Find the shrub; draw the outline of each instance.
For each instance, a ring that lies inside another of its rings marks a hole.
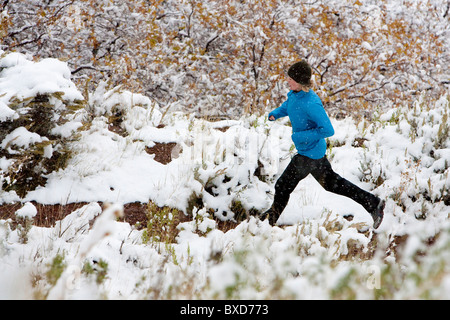
[[[47,179],[46,175],[65,167],[71,155],[70,142],[76,139],[75,131],[82,125],[81,120],[77,111],[84,107],[83,97],[70,80],[70,72],[66,64],[54,59],[45,59],[39,62],[30,61],[20,54],[10,54],[0,56],[0,79],[2,79],[0,86],[2,93],[0,97],[0,105],[2,112],[0,119],[0,159],[2,166],[0,177],[1,188],[5,191],[15,191],[20,197],[24,197],[28,192],[44,185]]]

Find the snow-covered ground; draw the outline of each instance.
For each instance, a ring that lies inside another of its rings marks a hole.
[[[376,233],[371,229],[372,219],[362,207],[349,199],[326,192],[311,176],[299,184],[277,226],[273,227],[252,217],[226,232],[220,230],[208,209],[213,209],[218,220],[234,220],[231,205],[238,202],[246,209],[264,210],[271,205],[275,182],[294,154],[288,118],[274,123],[253,115],[236,120],[212,122],[181,113],[162,113],[158,105],[146,97],[116,88],[111,91],[101,84],[96,92],[91,93],[85,108],[72,115],[69,122],[55,128],[55,133],[67,137],[83,126],[79,139],[72,143],[73,155],[65,169],[49,173],[47,183],[21,198],[13,191],[0,191],[0,203],[21,202],[25,205],[16,214],[23,219],[37,214],[31,200],[43,204],[90,203],[66,217],[52,228],[13,228],[11,221],[0,220],[0,298],[125,299],[193,298],[275,299],[282,298],[450,298],[450,229],[448,204],[450,147],[448,133],[449,95],[432,102],[420,96],[414,105],[374,113],[372,121],[332,120],[336,133],[329,141],[328,156],[335,171],[347,179],[386,200],[385,219]],[[65,99],[73,101],[83,96],[71,81],[65,64],[54,59],[32,62],[17,53],[0,58],[0,122],[18,119],[17,108],[10,105],[11,98],[16,97],[23,101],[38,94],[64,93]],[[194,208],[192,221],[178,224],[179,234],[174,244],[145,240],[141,231],[126,223],[115,221],[124,204],[134,202],[152,203],[186,211],[193,196],[203,200],[204,208]],[[5,137],[0,146],[5,150],[14,145],[22,149],[46,139],[21,127]],[[166,165],[159,163],[145,149],[157,143],[176,143],[171,162]],[[108,130],[109,116],[121,110],[123,135]],[[400,236],[406,236],[402,247],[393,253],[394,240]],[[4,157],[0,161],[0,169],[5,173],[12,162]],[[103,212],[98,202],[108,202],[114,204]],[[61,272],[53,282],[51,274],[59,267]],[[90,126],[82,125],[89,118]],[[94,224],[88,223],[98,216]]]

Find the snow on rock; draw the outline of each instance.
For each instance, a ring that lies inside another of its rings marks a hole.
[[[15,214],[17,217],[31,219],[36,216],[37,212],[37,210],[35,206],[30,202],[27,202],[21,209],[17,210]]]

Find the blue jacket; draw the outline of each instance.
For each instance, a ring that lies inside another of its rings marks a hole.
[[[312,89],[307,92],[301,91],[299,92],[289,91],[288,98],[281,106],[270,113],[268,117],[274,116],[276,120],[282,117],[289,116],[292,126],[293,132],[292,139],[299,154],[314,159],[320,159],[325,156],[327,147],[325,138],[333,136],[335,132],[334,129],[319,97]]]

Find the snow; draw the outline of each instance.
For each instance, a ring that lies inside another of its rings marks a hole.
[[[18,53],[12,53],[1,59],[0,66],[0,70],[4,69],[0,74],[0,92],[7,94],[0,96],[0,101],[7,103],[12,97],[16,97],[21,100],[41,94],[49,94],[59,92],[64,92],[64,98],[71,101],[78,100],[83,100],[84,98],[70,79],[71,73],[67,64],[56,59],[44,59],[38,62],[34,62],[27,59],[25,55]]]
[[[32,203],[28,202],[20,209],[15,212],[16,215],[17,217],[24,218],[32,219],[37,214],[37,210],[35,206]]]
[[[284,121],[268,122],[267,115],[258,117],[254,115],[231,121],[211,122],[181,113],[162,113],[157,103],[142,95],[117,88],[108,91],[104,82],[88,99],[88,109],[93,118],[88,129],[79,132],[79,139],[71,144],[74,153],[66,168],[47,174],[47,184],[20,198],[12,191],[0,193],[0,203],[20,202],[25,204],[15,215],[30,218],[38,213],[32,201],[43,204],[89,203],[48,228],[34,226],[28,232],[28,242],[21,243],[19,232],[8,220],[0,220],[0,298],[32,298],[40,294],[50,299],[100,299],[220,298],[225,299],[332,298],[349,274],[357,274],[348,285],[358,298],[372,298],[377,295],[364,281],[370,275],[367,270],[389,270],[389,261],[394,260],[399,269],[427,278],[426,270],[412,263],[425,240],[440,235],[422,263],[431,269],[443,261],[448,264],[448,244],[450,207],[440,198],[443,190],[449,190],[450,143],[446,140],[437,148],[437,138],[444,114],[448,114],[449,102],[445,96],[426,108],[420,98],[413,108],[402,106],[374,116],[376,121],[357,124],[352,119],[332,120],[337,134],[329,140],[331,147],[327,155],[337,173],[386,200],[385,219],[378,231],[371,230],[372,218],[360,205],[347,198],[326,192],[310,175],[299,184],[275,228],[251,216],[227,232],[222,231],[207,209],[212,207],[218,220],[235,220],[230,208],[233,201],[239,201],[245,209],[264,210],[270,206],[276,181],[295,153],[292,148],[291,129]],[[7,111],[0,121],[15,119],[8,106],[13,95],[23,100],[39,93],[64,92],[67,99],[83,99],[72,82],[67,65],[54,59],[33,62],[18,54],[10,54],[0,60],[0,67],[9,67],[0,73],[0,90],[8,93],[0,98],[0,110]],[[123,205],[134,202],[152,202],[187,212],[188,201],[193,194],[201,197],[206,208],[194,208],[191,221],[178,224],[176,243],[144,242],[142,230],[116,220],[123,214]],[[4,137],[0,147],[6,149],[13,145],[24,147],[43,141],[39,135],[20,127]],[[159,163],[145,150],[156,143],[176,142],[180,151],[167,166]],[[402,257],[384,257],[383,244],[402,234],[410,236]],[[50,285],[45,276],[53,260],[59,254],[63,254],[66,267],[56,283]],[[449,298],[450,275],[447,268],[440,282],[427,292],[436,297]],[[371,260],[346,258],[354,247],[366,254],[375,236],[380,247]],[[66,137],[82,126],[80,120],[89,111],[81,109],[79,117],[54,129]],[[98,269],[99,261],[105,261],[108,267],[106,279],[100,283],[83,269],[89,263]],[[109,130],[108,117],[119,109],[123,115],[122,129],[128,134],[120,135]],[[394,293],[396,299],[420,295],[422,288],[412,292],[408,289],[411,284],[406,276],[405,287]],[[6,170],[12,162],[0,157],[0,170]],[[363,147],[354,147],[355,138],[365,138]],[[262,166],[262,178],[254,175],[258,165]],[[103,210],[97,202],[113,203]],[[32,286],[31,275],[41,275]],[[426,219],[417,219],[420,214],[426,214]],[[415,129],[412,121],[421,124]]]
[[[10,119],[14,119],[16,115],[14,111],[7,106],[3,101],[0,101],[0,121],[5,121]]]
[[[4,149],[8,149],[12,145],[28,148],[31,144],[39,143],[43,141],[42,137],[38,134],[30,132],[24,127],[19,127],[5,137],[5,138],[2,142],[1,147]],[[9,152],[12,153],[11,149]]]

